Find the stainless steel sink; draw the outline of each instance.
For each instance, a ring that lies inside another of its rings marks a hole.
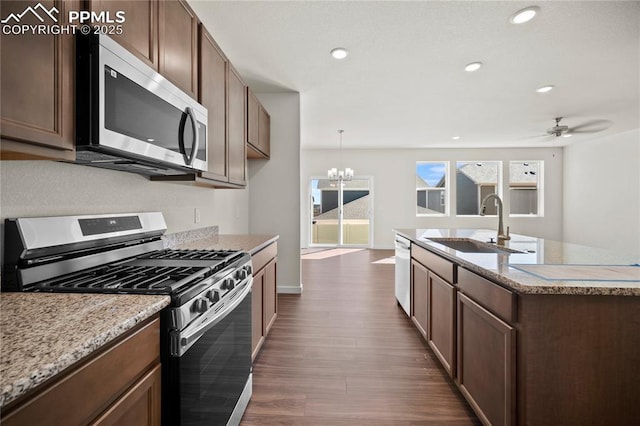
[[[484,243],[479,241],[466,238],[437,238],[428,238],[427,240],[435,242],[461,252],[470,253],[524,253],[520,251],[490,243]]]

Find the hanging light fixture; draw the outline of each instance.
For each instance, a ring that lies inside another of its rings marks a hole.
[[[336,168],[328,169],[327,175],[330,181],[333,182],[349,181],[353,178],[354,170],[350,168],[346,168],[343,170],[339,170]],[[339,166],[342,167],[342,135],[344,131],[343,129],[338,130],[340,142],[340,159]]]

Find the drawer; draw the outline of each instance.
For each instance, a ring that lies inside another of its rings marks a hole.
[[[462,292],[503,320],[512,323],[516,322],[516,305],[515,294],[507,289],[463,268],[459,268],[458,273],[458,281],[457,286]]]
[[[253,273],[254,275],[264,268],[268,262],[272,259],[277,257],[277,242],[275,242],[264,248],[258,252],[252,255],[252,261]]]
[[[3,416],[2,424],[7,426],[16,425],[40,425],[85,424],[103,411],[140,378],[150,367],[159,364],[160,344],[159,320],[157,318],[100,353],[93,356],[87,361],[71,367],[71,371],[61,374],[60,377],[41,391],[36,390],[36,394]]]
[[[445,259],[435,254],[412,243],[411,246],[411,256],[413,258],[448,282],[453,284],[456,283],[456,265],[452,262]]]

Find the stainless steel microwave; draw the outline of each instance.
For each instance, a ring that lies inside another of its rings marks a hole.
[[[183,174],[190,171],[207,169],[207,109],[146,64],[106,35],[78,35],[76,39],[76,163],[105,168],[133,172],[146,175],[168,175]]]

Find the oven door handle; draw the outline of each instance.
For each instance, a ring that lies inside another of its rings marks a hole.
[[[232,302],[217,313],[208,321],[200,325],[192,331],[189,332],[188,330],[186,334],[180,334],[178,347],[172,350],[172,355],[180,357],[199,339],[208,331],[229,315],[247,296],[251,292],[252,288],[253,278],[250,276],[245,287],[242,291]]]

